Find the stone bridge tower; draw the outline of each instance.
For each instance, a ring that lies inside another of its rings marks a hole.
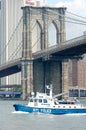
[[[62,7],[62,8],[41,7],[22,7],[23,13],[23,39],[22,58],[22,63],[21,61],[22,67],[22,81],[23,95],[23,99],[26,99],[30,93],[31,92],[34,90],[35,91],[45,91],[45,85],[49,85],[52,84],[54,89],[54,93],[59,93],[63,91],[65,91],[65,85],[67,85],[63,83],[67,83],[67,67],[66,62],[62,61],[60,58],[49,56],[50,57],[44,55],[42,59],[33,60],[33,53],[46,49],[53,46],[54,45],[60,46],[66,39],[65,26],[65,14],[66,8]]]

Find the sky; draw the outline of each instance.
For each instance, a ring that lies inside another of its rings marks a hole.
[[[85,15],[86,17],[86,12],[85,14],[86,10],[86,0],[44,0],[46,4],[46,5],[53,6],[58,6],[56,7],[62,6],[60,7],[64,6],[67,7],[67,10],[72,12],[75,13],[79,13],[79,14],[84,16]]]
[[[73,13],[82,17],[84,17],[84,19],[82,19],[78,17],[77,16],[78,20],[84,20],[85,23],[86,19],[86,0],[39,0],[41,1],[45,1],[45,5],[55,7],[67,7],[67,12],[69,12]],[[85,27],[86,29],[86,25],[80,25],[82,24],[78,25],[80,24],[76,25],[78,24],[72,24],[66,23],[66,28],[67,34],[66,35],[68,36],[66,36],[68,40],[82,35],[84,34],[82,33],[86,31]],[[69,14],[66,15],[69,17]],[[77,17],[72,17],[75,18]]]
[[[44,0],[46,5],[50,6],[59,7],[67,7],[67,12],[70,12],[74,14],[78,15],[82,17],[84,17],[84,19],[80,19],[82,18],[78,17],[79,20],[84,20],[85,23],[86,21],[86,0]],[[66,24],[66,40],[69,40],[80,36],[84,34],[85,31],[86,33],[86,25],[77,24],[67,23]],[[85,54],[84,60],[86,61],[86,56]],[[68,15],[67,15],[68,17],[70,16]],[[75,18],[77,17],[72,17]]]

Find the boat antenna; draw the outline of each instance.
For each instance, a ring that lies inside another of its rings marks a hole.
[[[52,97],[52,84],[50,84],[50,97]]]

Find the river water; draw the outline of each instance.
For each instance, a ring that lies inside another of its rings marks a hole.
[[[55,115],[39,114],[30,114],[19,112],[15,112],[13,106],[13,104],[18,103],[26,103],[23,101],[16,101],[2,100],[4,101],[0,101],[0,130],[86,130],[86,114],[84,115]]]

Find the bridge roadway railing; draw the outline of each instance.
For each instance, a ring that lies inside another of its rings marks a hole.
[[[82,35],[82,36],[72,39],[69,40],[64,42],[59,45],[58,44],[50,47],[46,49],[39,51],[38,51],[34,53],[33,54],[33,58],[35,59],[39,58],[44,57],[47,55],[48,55],[57,51],[58,52],[59,52],[65,49],[73,47],[79,45],[86,43],[86,35]]]

